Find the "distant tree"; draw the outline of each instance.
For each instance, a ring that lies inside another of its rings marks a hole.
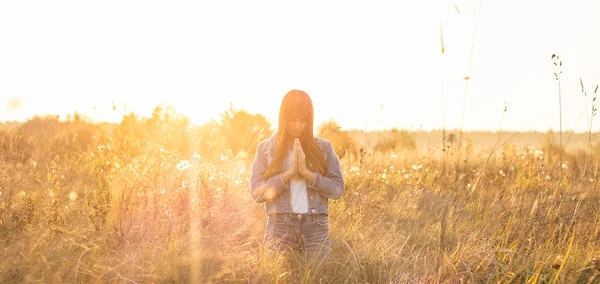
[[[403,130],[401,131],[393,127],[386,135],[387,136],[376,145],[375,149],[383,152],[401,150],[413,150],[417,147],[413,139],[408,132],[409,131]]]
[[[240,154],[242,152],[251,153],[258,143],[272,135],[271,124],[262,114],[251,114],[244,110],[236,110],[231,106],[226,111],[221,114],[220,128],[220,132],[224,139],[227,148],[231,150],[234,155]]]
[[[146,128],[149,132],[151,140],[162,145],[168,149],[182,153],[189,154],[190,148],[188,133],[190,129],[190,121],[188,117],[180,113],[172,106],[166,105],[167,106],[159,105],[153,110],[151,118],[146,121]]]
[[[130,155],[136,156],[144,152],[140,147],[147,139],[147,130],[142,127],[143,126],[142,122],[135,113],[131,112],[130,114],[124,115],[120,123],[117,127],[114,135],[115,139],[119,142],[118,144],[122,151]]]
[[[225,150],[225,145],[224,139],[220,132],[220,125],[216,120],[212,120],[200,126],[194,127],[191,132],[192,141],[194,141],[195,150],[194,154],[198,154],[203,157],[207,157],[211,159],[218,159]]]
[[[356,152],[356,146],[354,140],[352,139],[347,131],[343,131],[338,123],[333,120],[330,120],[321,124],[320,124],[317,130],[317,136],[324,138],[331,142],[334,150],[340,159],[350,152]]]

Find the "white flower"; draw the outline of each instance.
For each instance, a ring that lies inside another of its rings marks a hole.
[[[563,169],[567,169],[568,167],[566,163],[563,163],[562,166]]]
[[[189,168],[190,166],[190,165],[189,161],[185,160],[181,160],[179,164],[178,163],[177,168],[179,171],[183,171]]]
[[[538,159],[542,160],[543,158],[543,153],[544,155],[543,151],[539,150],[535,150],[534,155],[535,158]]]

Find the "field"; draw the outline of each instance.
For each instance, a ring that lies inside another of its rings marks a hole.
[[[330,125],[319,128],[319,135],[332,141],[341,160],[346,191],[340,200],[330,202],[330,222],[334,253],[331,261],[317,267],[299,264],[289,270],[279,262],[263,258],[262,242],[266,219],[262,206],[251,199],[248,184],[255,146],[273,132],[261,116],[233,110],[224,113],[220,120],[201,126],[190,126],[186,118],[168,109],[157,108],[151,118],[145,119],[129,113],[120,124],[93,124],[76,114],[63,121],[53,117],[36,118],[22,124],[4,124],[0,131],[0,283],[40,282],[51,283],[438,283],[597,283],[600,278],[600,197],[597,174],[600,151],[596,144],[587,144],[588,134],[578,134],[581,147],[561,148],[557,133],[533,134],[530,142],[515,143],[520,137],[507,133],[487,133],[486,143],[466,132],[469,139],[446,141],[432,134],[426,144],[422,134],[395,130],[380,134],[344,131]],[[383,140],[372,145],[364,144],[363,137],[368,141]]]

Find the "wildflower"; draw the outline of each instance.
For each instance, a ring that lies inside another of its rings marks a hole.
[[[469,183],[467,185],[467,189],[470,189],[472,185]]]
[[[504,174],[503,170],[499,170],[499,174],[504,177],[506,177],[505,172]]]
[[[200,158],[201,158],[199,154],[196,153],[192,155],[192,158],[196,160],[200,160]]]
[[[544,155],[543,151],[539,150],[535,150],[534,155],[535,158],[538,159],[543,160],[543,153]]]
[[[549,180],[552,178],[548,175],[547,174],[545,178],[547,179],[545,180]]]
[[[165,194],[166,190],[165,189],[161,189],[160,192],[160,194]]]
[[[386,177],[386,173],[384,173],[381,175],[381,179],[386,179],[387,175]]]
[[[396,159],[397,157],[397,155],[395,154],[391,154],[391,159]]]
[[[562,166],[563,169],[567,169],[568,167],[566,163],[563,163]]]
[[[69,193],[69,199],[72,200],[76,200],[78,196],[76,192],[73,191]]]
[[[411,176],[409,174],[405,174],[404,177],[406,179],[407,179]]]
[[[190,165],[189,161],[185,160],[181,160],[179,164],[178,163],[177,168],[179,171],[183,171],[189,168],[190,166]]]

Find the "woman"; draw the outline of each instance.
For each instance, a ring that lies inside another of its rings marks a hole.
[[[330,250],[331,240],[329,234],[328,199],[338,200],[344,192],[344,184],[338,159],[330,142],[322,138],[318,138],[313,135],[314,121],[314,114],[312,100],[305,92],[298,90],[291,90],[284,97],[280,106],[278,128],[275,134],[258,145],[253,165],[250,185],[251,195],[254,201],[263,204],[268,218],[264,238],[264,245],[268,252],[293,251],[304,251],[309,258],[326,255]]]

